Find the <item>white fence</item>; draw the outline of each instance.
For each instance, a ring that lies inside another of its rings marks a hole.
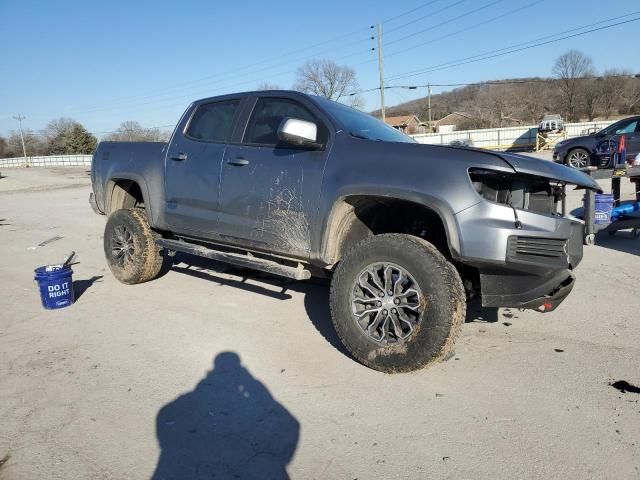
[[[458,131],[443,133],[421,134],[411,135],[417,142],[425,144],[448,145],[455,141],[466,142],[475,147],[496,150],[530,150],[536,148],[537,126],[525,126],[521,127],[514,127]],[[0,168],[21,167],[53,167],[74,166],[91,167],[92,155],[61,155],[59,156],[37,156],[0,159]],[[599,130],[614,122],[611,121],[575,123],[565,125],[566,138],[577,137],[587,130]]]
[[[475,147],[496,150],[530,150],[536,148],[537,126],[514,127],[458,131],[443,133],[417,134],[412,136],[417,142],[426,144],[448,145],[454,142],[466,142]],[[581,136],[585,130],[599,130],[613,123],[611,120],[595,122],[573,123],[565,125],[566,138]]]
[[[0,168],[23,167],[67,167],[72,166],[91,167],[92,155],[59,155],[57,156],[36,156],[26,157],[8,158],[0,159]]]

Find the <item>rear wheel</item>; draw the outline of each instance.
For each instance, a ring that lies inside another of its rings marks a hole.
[[[367,238],[352,248],[345,256],[335,272],[332,280],[330,300],[333,323],[342,342],[358,361],[374,369],[390,373],[419,369],[444,357],[450,353],[465,317],[466,302],[462,283],[457,271],[433,245],[420,238],[398,234],[385,234]]]
[[[590,155],[588,151],[582,148],[575,148],[568,153],[566,160],[567,165],[576,168],[585,168],[590,166]]]
[[[114,212],[110,215],[105,226],[104,241],[104,250],[108,265],[114,276],[121,282],[127,284],[134,284],[141,283],[155,279],[160,273],[163,262],[160,250],[154,242],[158,236],[150,227],[143,210],[139,209],[122,209]]]

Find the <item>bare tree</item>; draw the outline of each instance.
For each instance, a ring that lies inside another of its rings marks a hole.
[[[602,98],[602,81],[599,79],[584,79],[581,84],[579,91],[582,97],[582,104],[584,108],[584,111],[589,121],[592,121],[595,117],[600,106]]]
[[[361,98],[356,95],[350,95],[358,90],[358,85],[355,70],[347,66],[341,66],[330,60],[310,60],[298,68],[296,81],[293,87],[296,90],[320,96],[337,101],[347,99],[349,104],[357,108],[362,107],[363,103]]]
[[[543,116],[546,110],[545,101],[545,86],[538,82],[524,83],[520,89],[521,95],[521,99],[522,115],[532,124],[536,124]]]
[[[4,137],[0,137],[0,158],[4,158],[10,156],[11,151],[7,142],[5,138]]]
[[[73,127],[77,122],[70,118],[62,117],[57,119],[51,120],[47,125],[45,129],[45,136],[50,139],[55,137],[66,133],[73,128]]]
[[[637,74],[634,78],[628,79],[624,95],[624,102],[622,107],[624,112],[630,114],[636,113],[640,112],[640,78]]]
[[[606,119],[609,119],[610,115],[615,112],[618,108],[620,98],[622,98],[630,73],[624,70],[612,69],[604,72],[602,81],[601,100],[601,107]]]
[[[116,131],[105,137],[105,140],[114,141],[142,141],[153,142],[166,141],[169,135],[168,133],[157,128],[145,128],[135,121],[124,121]]]
[[[48,144],[45,140],[42,135],[39,135],[30,130],[24,130],[24,143],[27,156],[40,156],[48,154]],[[22,157],[23,153],[20,133],[18,131],[12,130],[6,140],[8,147],[8,156],[13,157]]]
[[[275,90],[281,90],[281,88],[279,85],[267,82],[261,82],[256,86],[256,90],[260,91]]]
[[[558,79],[558,84],[562,93],[565,112],[568,120],[573,121],[577,120],[576,116],[576,112],[579,101],[579,83],[582,78],[592,75],[594,70],[591,58],[576,50],[571,50],[558,57],[554,65],[552,71],[554,77]]]

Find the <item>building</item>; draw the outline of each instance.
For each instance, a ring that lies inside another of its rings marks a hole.
[[[426,133],[427,129],[426,124],[420,121],[416,115],[405,115],[403,116],[394,116],[385,118],[385,122],[389,125],[406,134]]]
[[[440,133],[445,133],[452,132],[458,130],[460,125],[469,120],[473,119],[473,116],[468,113],[464,112],[454,112],[450,114],[434,122],[433,121],[435,132]]]

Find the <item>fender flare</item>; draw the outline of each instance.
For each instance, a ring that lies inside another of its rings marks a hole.
[[[353,209],[347,200],[351,198],[358,197],[402,200],[420,205],[427,208],[437,214],[443,224],[449,249],[454,259],[459,259],[461,250],[459,234],[455,214],[444,201],[422,192],[385,190],[381,195],[379,187],[361,189],[341,195],[332,202],[322,220],[322,235],[319,242],[319,258],[329,264],[337,262],[336,254],[339,247],[335,245],[336,235],[340,233],[340,227],[348,217],[355,217]]]
[[[117,174],[112,174],[106,184],[105,193],[105,212],[111,211],[111,201],[116,184],[120,181],[130,181],[136,183],[140,189],[143,199],[144,205],[148,220],[151,224],[153,219],[152,212],[152,207],[149,201],[150,196],[148,187],[143,177],[135,173]]]

